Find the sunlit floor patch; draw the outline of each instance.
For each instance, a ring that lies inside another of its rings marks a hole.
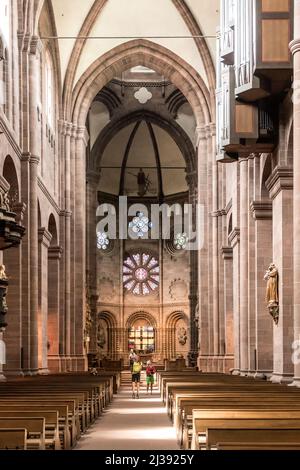
[[[175,430],[166,413],[166,410],[162,403],[157,389],[155,389],[153,395],[147,394],[144,387],[141,388],[139,399],[133,399],[130,384],[127,382],[121,389],[105,412],[80,440],[77,445],[76,450],[178,450]]]

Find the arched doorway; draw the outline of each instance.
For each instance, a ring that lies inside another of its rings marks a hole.
[[[173,360],[180,357],[185,357],[186,359],[189,350],[190,338],[190,334],[188,328],[188,324],[189,324],[187,315],[183,312],[180,311],[171,313],[167,320],[166,325],[166,359]]]

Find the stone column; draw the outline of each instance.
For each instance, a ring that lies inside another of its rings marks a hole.
[[[91,336],[89,352],[92,353],[96,352],[96,326],[97,304],[98,299],[97,290],[97,256],[96,233],[96,227],[97,219],[96,214],[98,203],[97,196],[97,192],[100,176],[100,172],[89,170],[87,174],[87,234],[87,282],[90,298],[90,302],[93,297],[93,305],[90,305],[91,309],[91,315],[94,322],[94,326],[91,332]]]
[[[294,255],[293,259],[294,265],[294,335],[295,345],[294,372],[294,379],[293,384],[300,387],[300,362],[299,358],[300,340],[300,215],[299,211],[300,203],[300,96],[299,92],[300,86],[300,0],[294,0],[294,39],[290,45],[294,61],[294,77],[295,89],[294,104],[294,114],[293,118],[294,132],[294,156],[293,161],[294,183],[293,205],[294,203],[293,224],[294,250]]]
[[[44,228],[40,228],[38,231],[39,248],[38,283],[38,290],[39,294],[38,299],[39,303],[38,316],[38,343],[39,373],[44,374],[48,373],[47,349],[48,337],[47,327],[48,315],[48,251],[52,238],[51,232]]]
[[[60,276],[60,263],[63,250],[60,246],[51,246],[49,249],[47,254],[48,258],[48,284],[47,288],[48,294],[48,317],[47,321],[48,329],[48,365],[51,372],[62,372],[62,353],[60,342],[60,298],[59,294]]]
[[[271,378],[272,382],[278,382],[291,381],[293,374],[292,354],[293,334],[293,229],[292,225],[293,215],[293,173],[291,168],[283,167],[276,167],[266,184],[273,202],[273,260],[279,271],[279,323],[273,326],[273,374]]]
[[[240,230],[236,228],[232,230],[229,236],[230,245],[232,249],[233,265],[233,283],[234,287],[233,292],[233,327],[234,355],[234,367],[232,373],[234,375],[239,375],[240,371],[240,290],[240,286],[239,282],[240,278]]]
[[[71,168],[70,183],[71,186],[70,191],[71,194],[70,199],[70,208],[72,215],[70,219],[70,230],[71,234],[70,239],[70,349],[71,355],[70,362],[66,367],[72,371],[75,366],[75,333],[76,329],[75,314],[76,305],[75,290],[75,256],[76,248],[75,235],[76,231],[75,224],[75,219],[76,205],[75,201],[76,189],[76,165],[75,167],[76,159],[76,141],[77,129],[75,125],[72,126],[70,145],[70,164]]]
[[[215,216],[218,210],[218,193],[219,189],[218,178],[218,164],[215,158],[215,146],[213,143],[212,148],[212,156],[213,160],[212,169],[212,189],[213,199],[212,210],[214,216],[212,222],[212,245],[213,243],[212,252],[213,280],[213,329],[214,333],[213,338],[213,355],[217,358],[219,354],[219,237],[218,230],[219,220],[218,216]],[[213,135],[213,142],[215,138]]]
[[[207,233],[208,231],[208,218],[206,214],[208,213],[207,188],[207,174],[208,168],[207,159],[207,143],[206,128],[197,128],[198,167],[198,204],[204,208],[205,217],[204,217],[202,230],[204,243],[198,254],[198,294],[199,310],[198,331],[199,353],[198,366],[200,370],[207,371],[207,361],[209,354],[209,308],[208,304],[209,292],[209,277],[207,272],[208,262],[208,247],[209,237]]]
[[[61,131],[64,142],[64,154],[65,158],[64,179],[65,188],[64,197],[64,223],[65,227],[64,234],[64,299],[65,306],[64,331],[64,352],[67,362],[67,370],[70,366],[71,342],[71,218],[72,214],[71,209],[71,177],[72,173],[71,162],[71,143],[72,123],[63,121],[61,124]]]
[[[273,368],[273,329],[272,320],[269,316],[265,300],[266,288],[266,281],[264,281],[264,276],[267,268],[273,260],[272,245],[272,202],[267,200],[265,201],[252,201],[251,206],[252,213],[255,223],[255,254],[254,258],[255,266],[255,320],[256,324],[255,329],[256,333],[255,360],[255,378],[261,378],[271,375]]]
[[[247,203],[248,209],[248,279],[248,375],[254,376],[256,371],[256,329],[255,306],[255,283],[256,279],[255,274],[255,224],[250,207],[250,205],[254,197],[254,154],[251,154],[248,160],[248,199]]]
[[[241,375],[246,375],[248,371],[248,214],[249,210],[248,199],[248,159],[242,159],[239,161],[240,169],[240,271],[239,275],[240,295],[240,369]]]
[[[198,330],[196,329],[195,316],[198,300],[198,252],[194,248],[189,252],[190,272],[190,291],[189,295],[190,317],[190,350],[188,354],[189,364],[191,366],[197,365],[198,353]],[[196,214],[198,198],[197,189],[197,177],[196,173],[191,173],[187,175],[187,180],[189,187],[189,203],[193,208],[193,214],[194,218],[193,223],[193,231],[196,231]]]
[[[85,370],[87,366],[83,340],[83,335],[85,323],[86,281],[86,148],[88,140],[88,135],[85,127],[79,128],[78,126],[76,134],[76,147],[75,170],[75,210],[74,214],[75,230],[75,263],[74,267],[75,273],[75,341],[76,367],[77,370]]]
[[[224,338],[225,340],[225,349],[224,368],[223,372],[227,373],[234,368],[234,332],[233,309],[233,249],[230,247],[222,247],[221,251],[223,260],[223,267],[224,289],[224,318],[225,334]]]
[[[30,152],[30,158],[29,162],[30,168],[30,186],[29,205],[30,227],[30,371],[32,375],[37,374],[39,369],[38,360],[38,167],[40,160],[40,127],[38,123],[38,112],[37,108],[39,100],[39,91],[40,87],[39,78],[40,74],[39,71],[40,63],[39,50],[41,43],[38,37],[32,37],[29,52],[29,114],[30,136],[29,146]]]

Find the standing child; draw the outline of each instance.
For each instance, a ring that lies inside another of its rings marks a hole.
[[[153,391],[154,378],[155,372],[156,374],[156,369],[152,364],[150,360],[147,361],[146,374],[147,392],[148,394],[149,390],[149,387],[150,385],[151,395]]]

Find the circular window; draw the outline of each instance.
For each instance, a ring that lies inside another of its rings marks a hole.
[[[159,285],[160,273],[159,264],[156,258],[147,253],[137,253],[127,257],[124,262],[123,267],[123,283],[126,290],[136,295],[147,295],[156,290]]]

